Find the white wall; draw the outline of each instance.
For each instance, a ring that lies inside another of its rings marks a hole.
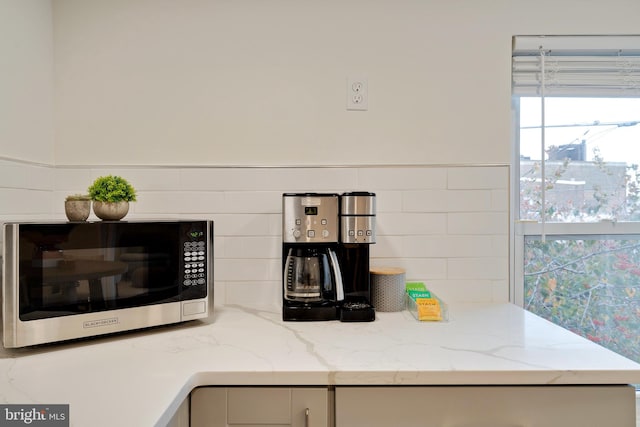
[[[392,164],[507,164],[510,160],[510,68],[511,38],[514,34],[601,33],[637,33],[640,2],[633,0],[591,1],[463,0],[450,1],[422,0],[248,0],[234,1],[212,0],[112,0],[108,1],[58,0],[54,1],[56,132],[56,163],[63,164],[333,165]],[[370,105],[369,112],[345,111],[347,76],[368,76]],[[99,153],[86,147],[99,147]]]
[[[2,0],[0,4],[0,158],[5,157],[49,164],[53,163],[53,66],[52,15],[50,0]]]
[[[54,183],[53,154],[54,135],[53,130],[53,46],[52,13],[50,1],[34,0],[2,0],[0,4],[0,220],[18,217],[24,219],[50,218],[53,196]]]

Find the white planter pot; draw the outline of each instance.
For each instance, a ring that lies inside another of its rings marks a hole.
[[[111,202],[105,202],[93,201],[93,210],[97,217],[103,220],[119,220],[126,216],[128,212],[129,208],[129,201]]]
[[[89,216],[91,209],[91,200],[65,200],[65,213],[69,221],[86,221]]]

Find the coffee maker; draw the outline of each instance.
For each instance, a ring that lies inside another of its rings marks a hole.
[[[283,321],[321,320],[370,321],[375,320],[375,312],[370,302],[369,245],[375,242],[375,193],[353,192],[341,195],[334,193],[284,193],[283,199]]]

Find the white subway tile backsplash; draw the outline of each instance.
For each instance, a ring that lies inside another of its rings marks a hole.
[[[422,190],[403,192],[403,211],[408,212],[480,212],[493,210],[492,205],[492,192],[489,190]]]
[[[447,241],[448,237],[444,235],[437,235],[433,236],[402,236],[402,246],[401,251],[398,255],[401,257],[424,258],[444,258],[448,257]]]
[[[99,176],[107,174],[118,175],[124,178],[131,183],[138,192],[143,191],[178,191],[182,189],[180,186],[180,170],[171,168],[155,169],[146,168],[142,169],[130,169],[111,171],[102,171]]]
[[[509,184],[509,168],[504,166],[488,166],[484,167],[455,167],[447,169],[447,188],[451,190],[462,189],[507,189]]]
[[[491,202],[492,210],[497,211],[508,211],[509,207],[509,195],[507,189],[499,189],[497,190],[491,190]]]
[[[440,234],[447,229],[447,213],[411,213],[379,213],[376,217],[376,228],[377,234],[384,235],[419,235]]]
[[[451,190],[447,192],[447,212],[483,212],[492,210],[492,194],[490,190]]]
[[[447,214],[447,233],[453,235],[473,235],[477,234],[494,235],[498,235],[507,234],[509,229],[508,224],[509,217],[508,212],[479,212],[475,213],[451,213]]]
[[[494,237],[489,235],[441,235],[437,236],[404,236],[404,246],[401,256],[406,257],[439,257],[443,258],[496,256],[494,251]]]
[[[271,215],[241,214],[215,214],[210,219],[214,220],[215,235],[220,236],[225,236],[229,237],[240,236],[259,236],[263,235],[272,236],[276,235],[281,237],[280,233],[274,234],[272,228],[273,219]]]
[[[1,160],[0,165],[0,221],[64,219],[63,201],[67,194],[84,193],[95,177],[110,174],[124,176],[138,191],[138,201],[131,205],[129,219],[167,218],[192,218],[211,219],[215,222],[214,270],[216,304],[227,303],[231,304],[258,303],[279,304],[281,296],[282,261],[281,244],[282,222],[282,192],[326,192],[371,191],[377,194],[377,243],[371,246],[371,266],[392,266],[405,268],[408,280],[424,281],[445,300],[466,302],[509,301],[509,170],[508,166],[448,167],[429,166],[252,168],[232,167],[121,167],[115,168],[51,167]]]
[[[280,213],[282,210],[282,193],[273,191],[268,192],[262,191],[247,191],[241,192],[233,191],[224,193],[225,208],[227,212],[248,213],[260,214],[271,213]]]
[[[409,167],[360,168],[358,172],[358,184],[363,188],[371,188],[379,190],[402,190],[425,189],[446,189],[447,172],[446,168],[434,167]]]
[[[492,297],[489,301],[499,301],[501,302],[510,301],[510,293],[511,291],[509,281],[508,279],[503,279],[501,280],[495,280],[491,281],[492,293]],[[476,301],[487,301],[486,299],[479,299]]]
[[[167,191],[180,190],[179,182],[180,176],[180,170],[175,168],[166,167],[160,168],[138,167],[115,167],[113,168],[93,168],[88,170],[90,174],[89,181],[87,187],[99,176],[114,175],[122,177],[132,184],[137,191]]]
[[[492,241],[491,250],[491,254],[497,257],[501,257],[508,258],[509,256],[509,235],[505,234],[503,235],[497,235],[491,236]]]
[[[432,290],[445,302],[454,301],[462,303],[484,302],[495,301],[508,301],[508,290],[506,297],[501,294],[502,299],[496,299],[496,295],[495,290],[497,281],[476,279],[474,280],[461,280],[449,279],[447,280],[426,280],[425,285]],[[454,320],[455,313],[450,313],[450,320]],[[505,284],[504,288],[509,288]]]
[[[67,168],[59,168],[54,171],[55,190],[65,195],[78,194],[87,194],[89,186],[92,184],[95,178],[89,169]]]
[[[24,163],[12,162],[4,160],[0,162],[0,188],[15,189],[43,190],[45,191],[54,189],[53,176],[54,172],[53,168],[46,166],[33,165]]]
[[[489,257],[463,258],[451,258],[447,259],[448,279],[455,279],[480,280],[484,279],[489,280],[498,280],[507,277],[508,271],[508,265],[505,265],[503,257]]]
[[[352,168],[311,168],[197,168],[181,170],[181,185],[183,189],[211,191],[265,191],[288,192],[312,192],[327,191],[331,188],[352,188],[356,186],[357,169]]]
[[[265,259],[261,259],[239,258],[235,259],[217,258],[215,262],[214,273],[215,280],[230,281],[257,281],[268,280],[271,264],[271,260]]]
[[[404,242],[405,236],[398,236],[382,235],[378,234],[376,237],[376,243],[370,246],[370,256],[374,258],[401,258],[405,252],[405,247]]]
[[[182,214],[196,214],[228,213],[230,209],[226,206],[225,195],[221,192],[183,191],[149,192],[139,191],[136,204],[136,212],[139,214],[151,213]]]
[[[221,252],[217,252],[217,256],[223,258],[228,258],[273,259],[281,256],[282,248],[282,239],[275,236],[235,236],[231,237],[222,237],[223,246]]]
[[[24,213],[31,215],[37,215],[52,214],[53,200],[53,192],[44,190],[35,190],[29,189],[25,190],[0,188],[0,199],[2,202],[0,205],[0,215],[11,215],[18,217]]]
[[[279,250],[277,258],[271,259],[269,275],[267,276],[267,280],[276,281],[282,284],[283,271],[284,271],[282,259],[281,254],[283,252]]]
[[[398,267],[406,270],[406,280],[422,280],[447,279],[447,260],[444,258],[373,258],[370,265],[377,267]]]
[[[257,306],[272,307],[281,303],[280,281],[267,281],[263,280],[254,282],[245,282],[241,281],[232,283],[227,282],[222,284],[225,288],[224,295],[224,303],[228,304]]]
[[[402,212],[437,212],[446,213],[448,204],[447,191],[443,189],[430,189],[426,190],[406,191],[402,192]]]
[[[402,212],[403,208],[403,191],[390,191],[386,190],[382,191],[377,191],[371,188],[367,190],[376,194],[376,208],[377,214],[383,213],[396,212]]]
[[[282,225],[283,220],[281,212],[276,213],[278,214],[262,215],[268,217],[268,228],[267,235],[274,236],[278,236],[279,239],[282,239],[282,233],[283,223]]]

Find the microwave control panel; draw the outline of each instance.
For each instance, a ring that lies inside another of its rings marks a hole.
[[[182,277],[182,284],[185,289],[190,289],[192,292],[183,293],[183,299],[189,299],[205,297],[207,292],[209,260],[207,239],[208,235],[206,227],[206,222],[193,222],[189,227],[185,226],[181,231],[183,236],[182,249],[183,272]],[[201,292],[195,291],[200,289]]]
[[[184,249],[183,253],[184,267],[183,286],[202,285],[206,284],[206,249],[205,242],[202,240],[198,241],[184,242]]]

